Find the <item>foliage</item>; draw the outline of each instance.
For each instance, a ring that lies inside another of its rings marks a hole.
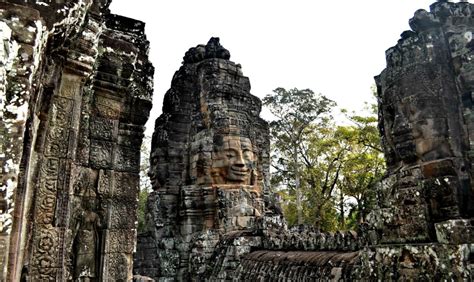
[[[304,157],[302,152],[303,148],[308,142],[307,137],[310,127],[316,125],[324,126],[330,119],[330,111],[336,105],[333,101],[322,95],[316,94],[310,89],[299,90],[295,88],[288,90],[281,88],[276,88],[271,95],[267,95],[263,100],[263,104],[268,107],[270,111],[277,119],[270,123],[274,155],[273,165],[277,172],[275,179],[276,182],[283,182],[286,187],[294,193],[298,224],[303,223],[302,188],[305,185],[300,182],[302,175],[301,161]]]
[[[148,195],[151,190],[151,185],[150,180],[147,174],[150,166],[150,148],[151,138],[148,136],[144,136],[141,147],[140,172],[139,171],[140,179],[140,188],[138,202],[138,231],[139,233],[145,230],[145,225],[146,203]]]
[[[279,188],[279,193],[283,201],[282,205],[289,224],[311,224],[323,230],[331,231],[337,229],[354,227],[357,222],[363,221],[373,205],[373,186],[382,176],[384,169],[384,162],[379,145],[379,137],[377,127],[377,119],[373,111],[367,116],[353,114],[348,117],[352,125],[336,126],[330,114],[335,106],[334,102],[321,95],[317,95],[310,90],[293,89],[288,91],[279,87],[272,95],[267,95],[263,102],[278,119],[270,123],[272,141],[272,185]]]
[[[352,201],[349,205],[349,222],[352,226],[356,222],[361,222],[365,221],[367,215],[374,206],[375,190],[375,185],[382,177],[385,172],[385,161],[383,155],[383,151],[380,144],[380,137],[377,126],[377,109],[376,105],[372,104],[368,115],[363,116],[352,113],[348,118],[354,125],[345,127],[349,130],[347,137],[352,144],[350,153],[347,156],[347,161],[342,173],[343,177],[340,182],[340,188],[345,195],[350,197]]]

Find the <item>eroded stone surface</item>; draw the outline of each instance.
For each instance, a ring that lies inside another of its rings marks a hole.
[[[2,46],[0,57],[2,86],[0,90],[1,132],[2,191],[7,193],[6,202],[1,209],[4,214],[12,207],[8,195],[15,193],[13,224],[5,234],[11,233],[6,280],[15,281],[23,277],[36,281],[97,280],[131,280],[132,254],[135,246],[136,202],[138,190],[139,151],[145,123],[150,109],[153,68],[147,59],[148,43],[144,35],[144,24],[134,20],[109,14],[108,7],[110,1],[83,1],[10,1],[0,3],[0,22]]]
[[[148,200],[148,235],[143,234],[143,242],[150,242],[146,237],[155,239],[155,251],[147,243],[143,252],[139,243],[136,264],[137,273],[159,279],[187,279],[194,275],[204,275],[216,245],[224,235],[237,230],[250,230],[255,227],[257,219],[265,215],[264,196],[270,192],[265,188],[269,175],[269,143],[267,123],[260,118],[261,101],[250,93],[250,84],[248,78],[243,76],[240,66],[230,61],[230,54],[220,43],[218,38],[211,38],[207,45],[199,45],[186,52],[182,67],[175,73],[170,90],[165,95],[163,114],[157,119],[152,142],[150,177],[154,189]],[[153,270],[146,261],[148,251],[152,257],[156,252],[159,263]]]
[[[154,190],[148,199],[148,233],[139,235],[135,269],[137,273],[161,280],[188,280],[259,279],[304,280],[314,279],[379,280],[468,280],[473,278],[473,186],[471,101],[474,76],[472,69],[472,3],[439,1],[431,6],[431,12],[419,10],[410,22],[412,31],[404,32],[398,44],[387,51],[387,68],[377,79],[380,107],[380,127],[389,169],[387,177],[377,188],[378,206],[357,232],[323,233],[308,227],[288,229],[268,186],[269,168],[269,141],[267,123],[259,118],[262,102],[250,93],[250,83],[217,38],[189,50],[165,97],[163,113],[157,120],[152,146],[150,176]],[[16,187],[7,280],[15,280],[25,276],[34,281],[83,279],[120,281],[130,280],[135,239],[136,203],[138,184],[139,151],[145,122],[151,105],[151,75],[153,70],[147,59],[148,43],[143,35],[144,23],[108,14],[108,1],[88,0],[46,4],[36,1],[12,1],[0,3],[2,48],[0,52],[1,76],[0,101],[2,122],[0,128],[3,203],[1,202],[3,234],[9,235],[12,190]],[[145,276],[135,275],[135,281],[151,280]],[[0,239],[0,248],[7,247],[5,236]]]
[[[382,197],[379,211],[380,231],[384,235],[381,242],[419,242],[436,240],[433,224],[446,220],[473,217],[472,163],[470,151],[471,138],[471,84],[472,76],[468,71],[472,54],[471,41],[472,25],[470,17],[473,6],[466,2],[456,3],[440,2],[431,5],[431,13],[420,9],[410,21],[413,31],[404,32],[398,44],[387,51],[387,67],[377,79],[380,107],[380,125],[390,177],[394,179],[385,189],[390,191],[391,197]]]
[[[474,5],[467,2],[454,3],[445,1],[439,1],[430,6],[430,12],[418,10],[410,21],[411,31],[403,32],[397,45],[386,51],[387,67],[376,79],[378,88],[379,108],[379,125],[388,167],[388,175],[378,188],[378,206],[370,216],[369,238],[372,246],[362,252],[361,261],[367,271],[362,273],[362,277],[370,277],[385,280],[403,279],[450,280],[473,279],[472,266],[472,224],[474,201],[473,182],[471,117],[473,74],[469,71],[472,67],[472,32],[474,28],[472,17]]]

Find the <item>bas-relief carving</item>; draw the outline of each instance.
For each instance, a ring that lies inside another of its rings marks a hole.
[[[35,235],[34,244],[34,258],[32,261],[32,265],[40,269],[48,270],[46,269],[56,268],[60,267],[60,266],[56,259],[59,254],[59,235],[57,229],[47,228],[43,228]]]
[[[147,175],[149,176],[151,185],[153,190],[157,190],[164,186],[169,176],[169,169],[168,164],[166,161],[167,155],[159,147],[157,149],[151,152],[150,161],[150,167]]]
[[[257,159],[254,145],[249,138],[237,135],[230,135],[216,134],[213,138],[205,137],[192,143],[190,162],[190,175],[191,179],[196,185],[205,186],[212,186],[219,185],[220,187],[236,185],[255,185],[257,181]],[[161,168],[158,166],[159,158],[158,157],[152,161],[157,162],[156,168]],[[155,177],[155,172],[150,174]],[[203,135],[197,135],[198,137]]]
[[[123,146],[117,146],[115,149],[114,167],[116,170],[123,171],[133,171],[138,172],[140,163],[140,151],[136,148],[131,148]]]
[[[90,138],[96,139],[100,139],[109,141],[113,141],[116,139],[118,127],[118,121],[114,120],[97,117],[95,117],[90,120]]]
[[[393,85],[389,85],[385,91],[384,96],[385,101],[381,108],[384,113],[384,126],[388,149],[389,163],[396,161],[402,161],[406,164],[430,161],[458,155],[459,145],[452,142],[449,137],[451,133],[448,123],[448,116],[456,115],[455,98],[445,97],[445,93],[455,91],[452,83],[445,83],[441,85],[438,81],[443,81],[448,75],[437,70],[427,73],[427,69],[419,69],[402,74],[400,79]],[[429,77],[429,81],[433,80],[438,82],[432,85],[422,79],[422,77]]]
[[[99,269],[98,265],[101,252],[100,251],[100,244],[99,240],[100,236],[100,229],[102,226],[101,220],[97,212],[97,198],[91,194],[83,196],[81,209],[82,207],[83,210],[77,220],[76,232],[73,243],[74,267],[74,279],[92,280],[99,277]]]
[[[99,208],[100,204],[97,192],[97,186],[99,175],[96,171],[88,168],[76,167],[73,171],[73,179],[75,179],[72,185],[73,201],[72,212],[70,224],[71,234],[70,246],[71,267],[73,279],[86,280],[93,280],[99,277],[99,263],[101,251],[100,237],[103,227],[104,220],[99,216]]]
[[[21,42],[20,50],[27,50],[28,61],[19,60],[17,70],[22,80],[29,70],[22,63],[41,66],[36,73],[32,73],[23,98],[32,101],[28,109],[30,123],[26,124],[23,153],[25,157],[23,165],[29,181],[20,190],[16,206],[23,207],[15,212],[15,220],[20,219],[11,240],[14,244],[7,282],[16,281],[21,277],[35,281],[61,281],[72,280],[87,281],[131,279],[131,255],[133,251],[136,216],[136,203],[138,192],[139,149],[143,136],[144,124],[151,106],[152,78],[153,68],[147,58],[148,42],[144,34],[144,24],[134,20],[110,14],[107,8],[110,1],[95,1],[70,6],[63,16],[68,18],[63,22],[55,22],[51,16],[61,4],[42,5],[36,1],[13,1],[1,5],[0,17],[5,14],[17,15],[21,22],[33,22],[43,32],[35,37],[28,25],[14,23],[13,37],[20,38],[27,36],[28,42]],[[39,169],[38,173],[33,169],[37,160]],[[41,132],[37,133],[39,120]]]
[[[102,117],[116,120],[119,119],[120,115],[122,112],[123,108],[122,101],[113,99],[113,98],[108,97],[104,94],[97,94],[93,97],[95,97],[94,104],[94,109],[97,114]]]

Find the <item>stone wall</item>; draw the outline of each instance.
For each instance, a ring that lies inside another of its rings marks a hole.
[[[7,281],[15,281],[26,276],[33,281],[78,279],[131,280],[132,254],[135,246],[136,226],[136,205],[139,181],[138,176],[141,143],[144,127],[151,105],[153,66],[147,61],[148,44],[144,34],[144,24],[138,21],[110,14],[108,10],[109,1],[59,1],[48,3],[41,1],[11,1],[0,3],[0,13],[3,41],[1,57],[4,84],[1,92],[2,128],[2,145],[6,153],[0,156],[2,167],[2,188],[9,195],[14,194],[13,226],[4,230],[4,234],[10,234]],[[9,197],[4,197],[2,208],[7,224],[12,205]]]

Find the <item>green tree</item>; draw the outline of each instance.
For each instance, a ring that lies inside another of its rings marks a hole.
[[[350,145],[341,136],[340,128],[337,127],[331,122],[326,124],[326,127],[318,127],[314,126],[306,133],[308,142],[305,144],[302,156],[304,168],[303,172],[304,194],[305,223],[311,224],[324,230],[333,230],[337,228],[335,203],[334,197],[345,162],[345,157],[350,149]]]
[[[380,137],[377,125],[377,107],[375,104],[369,105],[366,102],[368,111],[367,115],[360,115],[353,113],[348,116],[353,125],[345,127],[345,137],[351,144],[351,151],[347,155],[347,159],[342,172],[340,184],[341,194],[351,198],[350,209],[349,223],[352,227],[358,222],[362,222],[366,220],[367,215],[373,207],[375,195],[375,186],[381,179],[385,172],[385,161],[381,144]],[[344,211],[341,211],[342,216]]]
[[[335,102],[320,94],[315,94],[312,90],[308,89],[300,90],[295,88],[288,90],[282,88],[278,88],[273,91],[273,94],[268,95],[263,99],[263,103],[276,118],[270,125],[273,144],[273,151],[275,159],[272,166],[277,170],[275,182],[279,183],[284,182],[287,187],[295,192],[293,196],[296,204],[297,223],[302,225],[303,221],[302,190],[301,187],[305,186],[301,182],[301,168],[304,151],[307,143],[307,134],[311,126],[322,126],[328,123],[330,119],[330,113],[335,104]]]
[[[270,123],[272,140],[272,185],[281,188],[279,192],[283,200],[282,207],[290,225],[306,223],[314,225],[320,229],[328,231],[355,227],[356,223],[363,221],[373,205],[374,193],[374,186],[384,173],[384,162],[380,147],[380,140],[377,127],[377,118],[374,111],[366,115],[353,114],[348,117],[352,125],[336,126],[330,115],[335,103],[320,95],[316,95],[309,89],[303,95],[300,90],[295,89],[288,91],[280,88],[274,91],[274,97],[268,96],[264,98],[264,103],[278,119]],[[308,109],[315,111],[313,115],[304,116]],[[371,109],[376,111],[376,106]]]

